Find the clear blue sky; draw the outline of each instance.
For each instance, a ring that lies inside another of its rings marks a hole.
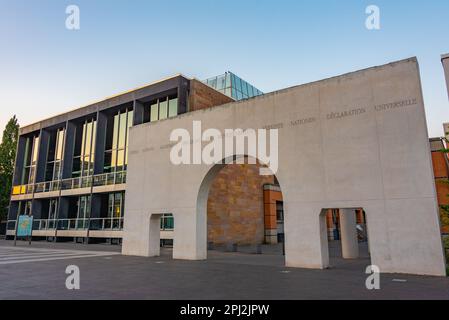
[[[449,105],[440,55],[449,52],[449,0],[428,1],[398,0],[293,1],[240,0],[215,1],[211,0],[170,1],[154,0],[71,0],[0,0],[0,124],[1,130],[12,115],[16,113],[22,126],[105,97],[178,73],[202,79],[231,70],[263,91],[267,92],[417,55],[420,65],[430,136],[443,135],[442,122],[449,121]],[[71,4],[79,5],[81,13],[81,31],[70,31],[65,28],[65,7]],[[370,31],[365,28],[365,8],[372,3],[381,8],[381,31]]]

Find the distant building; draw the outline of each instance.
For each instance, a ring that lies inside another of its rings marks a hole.
[[[448,93],[449,96],[449,54],[443,54],[441,58],[444,69],[446,81]]]
[[[230,97],[231,97],[235,100],[241,100],[250,98],[261,95],[264,93],[252,85],[237,76],[229,71],[224,74],[207,79],[202,81],[211,87]]]
[[[449,160],[447,154],[441,151],[446,148],[446,144],[443,138],[431,138],[430,143],[432,155],[433,170],[435,179],[435,183],[437,194],[438,204],[441,206],[449,206],[449,184],[446,182],[449,181]],[[449,226],[443,224],[442,229],[442,234],[449,234]],[[446,124],[445,127],[446,130]]]

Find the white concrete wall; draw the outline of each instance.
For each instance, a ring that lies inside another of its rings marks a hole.
[[[174,242],[174,257],[185,259],[206,259],[207,228],[204,204],[208,186],[217,170],[210,174],[211,165],[191,165],[173,166],[170,161],[170,133],[175,128],[186,128],[192,133],[192,121],[201,119],[203,129],[252,128],[279,127],[279,170],[277,174],[283,193],[285,209],[286,262],[289,267],[328,268],[327,229],[321,212],[322,208],[365,208],[367,215],[372,262],[385,272],[437,275],[445,275],[445,270],[434,182],[418,65],[415,58],[406,60],[276,92],[248,100],[190,113],[152,124],[144,124],[131,129],[126,209],[124,227],[123,254],[147,256],[151,254],[150,235],[150,214],[173,213],[175,221]]]

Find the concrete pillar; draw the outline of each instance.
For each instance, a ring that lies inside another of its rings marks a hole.
[[[340,209],[340,221],[341,237],[342,255],[344,259],[355,259],[359,257],[359,251],[357,235],[356,224],[356,217],[355,210],[351,209]]]
[[[133,122],[133,126],[138,125],[144,123],[145,119],[145,110],[144,105],[140,102],[136,100],[133,103],[134,117]]]
[[[40,135],[39,143],[38,160],[36,166],[36,177],[35,179],[36,183],[43,182],[45,181],[46,169],[47,159],[49,146],[50,144],[50,133],[46,130],[41,130]]]
[[[94,175],[102,174],[104,169],[104,157],[106,140],[107,128],[107,115],[102,112],[97,112],[97,127],[95,141],[95,148],[94,152],[95,156],[94,165]]]
[[[161,214],[153,214],[150,216],[149,227],[149,235],[148,252],[147,256],[149,257],[160,256],[160,228]]]
[[[72,122],[67,121],[66,127],[65,140],[63,160],[62,174],[62,178],[67,179],[72,177],[73,161],[74,149],[76,130],[76,124]]]
[[[26,138],[21,136],[18,139],[17,149],[15,163],[14,171],[13,184],[14,186],[19,185],[21,184],[22,180],[23,169],[25,153],[26,143]]]
[[[326,221],[325,212],[321,212],[322,208],[318,205],[312,204],[284,202],[284,210],[285,246],[285,261],[287,267],[308,268],[324,269],[329,267],[329,258]]]
[[[174,242],[173,259],[193,260],[203,260],[207,259],[207,228],[206,215],[204,214],[204,210],[196,210],[196,208],[181,208],[174,212]]]

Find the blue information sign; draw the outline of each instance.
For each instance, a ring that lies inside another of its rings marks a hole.
[[[25,237],[30,236],[32,235],[33,217],[31,216],[23,215],[19,216],[19,217],[17,229],[17,236],[20,237]]]

